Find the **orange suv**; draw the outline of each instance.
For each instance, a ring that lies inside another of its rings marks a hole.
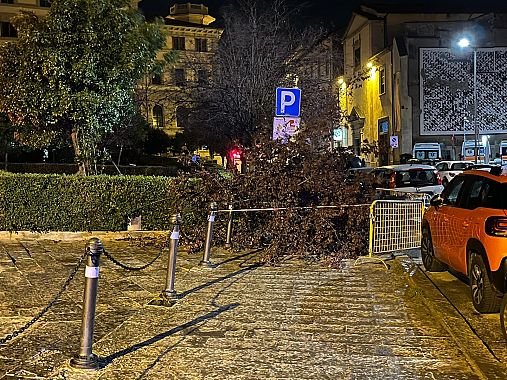
[[[466,171],[454,178],[441,194],[432,198],[430,207],[425,214],[422,226],[421,254],[424,266],[428,271],[442,271],[449,268],[468,276],[473,304],[477,311],[484,313],[499,312],[503,294],[507,292],[507,175],[502,175],[500,166],[488,172],[477,170]]]

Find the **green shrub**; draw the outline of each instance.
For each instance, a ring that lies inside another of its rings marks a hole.
[[[17,231],[21,230],[42,231],[90,231],[94,230],[107,231],[125,230],[131,216],[142,214],[142,226],[144,230],[159,230],[170,229],[170,216],[177,211],[195,214],[195,210],[182,210],[183,207],[191,207],[192,202],[183,202],[185,194],[191,195],[196,182],[188,181],[180,182],[164,177],[118,176],[95,176],[24,174],[1,173],[0,178],[0,230]]]
[[[34,163],[0,163],[0,170],[4,169],[10,172],[17,173],[28,173],[51,174],[74,174],[78,172],[78,164]],[[176,176],[181,167],[177,162],[172,162],[171,165],[159,166],[131,166],[123,165],[118,167],[122,175],[160,176]],[[116,166],[108,164],[110,165],[99,166],[98,169],[101,174],[118,175],[118,170]]]

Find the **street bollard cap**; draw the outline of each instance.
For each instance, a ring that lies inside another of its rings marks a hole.
[[[99,238],[92,238],[88,241],[87,245],[87,249],[91,254],[95,254],[102,253],[104,248],[102,242]]]

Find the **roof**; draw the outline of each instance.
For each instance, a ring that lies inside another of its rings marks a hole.
[[[503,167],[504,171],[499,175],[492,174],[488,171],[482,170],[467,170],[461,173],[460,175],[472,175],[485,177],[497,182],[503,183],[507,183],[507,172],[506,167]]]
[[[393,165],[377,167],[383,169],[388,169],[396,171],[404,171],[412,169],[429,170],[436,170],[434,166],[419,164],[403,164],[399,165]]]
[[[164,18],[164,21],[165,25],[174,26],[179,26],[197,28],[208,29],[212,29],[221,30],[222,28],[210,25],[206,25],[188,22],[169,18]]]

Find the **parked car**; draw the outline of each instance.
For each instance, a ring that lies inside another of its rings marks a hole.
[[[449,182],[457,175],[463,171],[469,168],[474,164],[469,161],[442,161],[436,164],[436,168],[439,172],[442,179],[442,183],[445,188]]]
[[[503,295],[506,291],[507,269],[507,175],[503,174],[501,168],[497,167],[490,172],[482,170],[468,170],[458,175],[450,182],[441,195],[432,198],[430,207],[425,213],[422,226],[421,254],[424,266],[428,271],[442,271],[448,268],[468,276],[472,300],[475,309],[482,313],[498,312]]]
[[[379,167],[371,171],[371,175],[375,177],[376,181],[379,185],[379,188],[393,190],[397,192],[412,193],[423,193],[431,195],[440,194],[443,190],[441,177],[435,167],[427,165],[415,164],[405,164],[401,165],[395,165]]]
[[[500,166],[501,165],[489,164],[473,164],[466,169],[468,170],[478,170],[489,171],[494,168],[499,168]]]
[[[351,168],[347,169],[346,174],[346,182],[353,182],[356,180],[360,180],[368,177],[368,175],[375,169],[372,167],[361,167],[357,168]]]

